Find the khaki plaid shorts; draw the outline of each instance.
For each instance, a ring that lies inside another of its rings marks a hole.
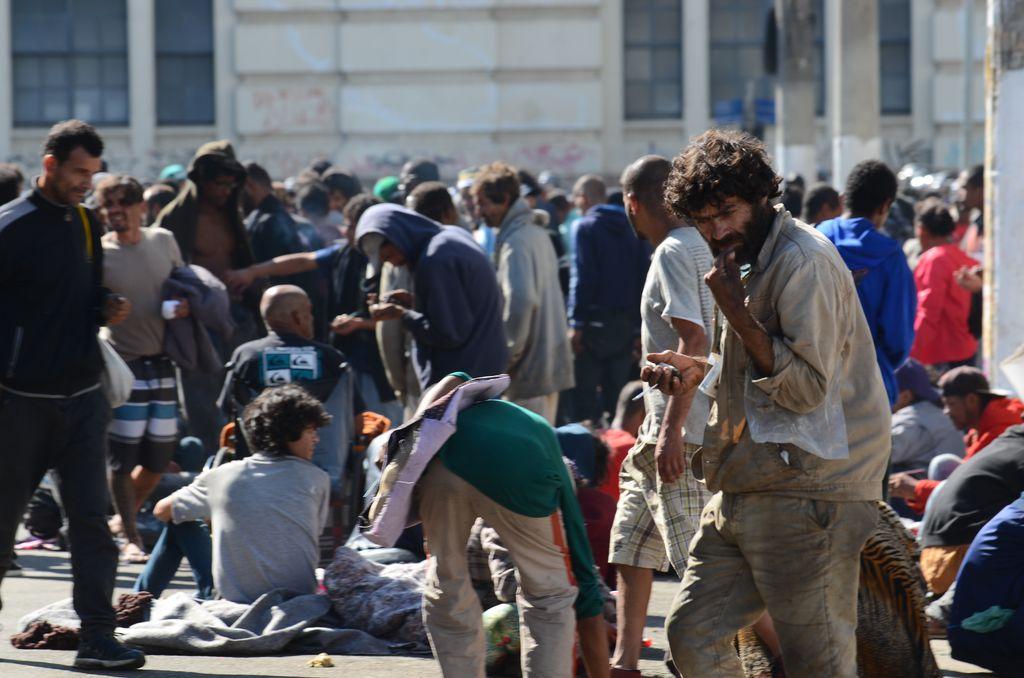
[[[620,494],[611,534],[609,562],[665,572],[670,563],[680,577],[685,570],[689,545],[699,524],[701,512],[711,495],[702,484],[695,479],[690,471],[690,462],[699,445],[683,444],[687,465],[685,474],[673,483],[663,483],[658,475],[655,457],[655,445],[638,441],[624,460],[619,476]]]

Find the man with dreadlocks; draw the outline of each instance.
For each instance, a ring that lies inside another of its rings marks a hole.
[[[691,470],[715,493],[703,511],[681,587],[666,621],[672,658],[683,676],[739,676],[742,671],[731,642],[737,631],[758,619],[766,609],[774,621],[788,676],[856,677],[856,633],[859,556],[877,521],[882,479],[890,448],[889,402],[877,365],[871,335],[850,274],[835,248],[821,235],[772,203],[780,182],[758,140],[732,131],[712,130],[696,138],[675,160],[665,188],[666,202],[676,215],[693,223],[709,245],[716,261],[705,278],[720,311],[710,361],[669,351],[648,356],[649,362],[670,364],[644,368],[644,380],[679,398],[698,388],[714,398],[701,450],[694,455]]]

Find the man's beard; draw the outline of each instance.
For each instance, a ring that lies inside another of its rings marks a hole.
[[[736,262],[741,265],[746,264],[751,264],[756,260],[773,224],[775,216],[775,210],[769,205],[765,203],[756,208],[749,221],[744,225],[743,232],[734,234],[727,238],[720,240],[712,240],[708,243],[713,255],[717,257],[731,249],[736,249]]]

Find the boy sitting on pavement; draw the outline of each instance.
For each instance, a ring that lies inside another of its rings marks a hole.
[[[316,592],[315,570],[319,555],[317,543],[328,517],[329,476],[311,462],[318,430],[331,420],[318,400],[294,384],[266,390],[247,406],[241,420],[256,453],[242,460],[234,461],[202,473],[190,485],[159,501],[153,513],[160,520],[177,524],[206,518],[212,522],[213,548],[213,582],[220,597],[233,602],[248,604],[275,588],[303,594]]]

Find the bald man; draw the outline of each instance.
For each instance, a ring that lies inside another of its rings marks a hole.
[[[237,348],[227,366],[227,374],[218,404],[228,417],[238,421],[245,406],[266,388],[293,383],[299,384],[320,401],[333,417],[332,423],[321,429],[312,461],[329,474],[333,493],[340,489],[342,469],[347,458],[352,415],[354,407],[346,357],[337,349],[313,339],[314,329],[312,305],[308,296],[301,288],[294,285],[279,285],[268,288],[261,297],[260,312],[268,333],[266,337],[245,343]],[[244,435],[239,437],[236,456],[245,456],[248,452]]]

